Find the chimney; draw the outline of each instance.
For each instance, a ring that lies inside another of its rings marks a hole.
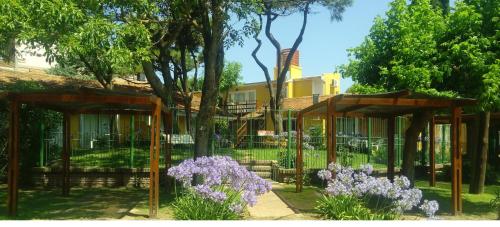
[[[317,104],[319,101],[319,94],[313,94],[313,104]]]
[[[287,57],[288,56],[290,52],[290,48],[286,48],[288,49],[282,49],[281,52],[281,66],[283,67]],[[300,51],[296,50],[293,55],[290,65],[299,66],[299,52]]]

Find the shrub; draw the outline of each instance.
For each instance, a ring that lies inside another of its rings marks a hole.
[[[496,193],[496,198],[495,198],[490,201],[490,205],[493,209],[497,211],[497,220],[500,220],[500,191],[499,189]]]
[[[371,213],[369,209],[362,205],[362,201],[355,197],[342,195],[333,197],[331,196],[323,196],[323,198],[319,200],[316,209],[320,214],[323,218],[327,219],[338,220],[371,220]]]
[[[177,197],[173,203],[173,210],[174,218],[178,220],[236,220],[240,219],[240,214],[233,208],[225,203],[221,203],[206,199],[192,191],[187,191],[181,196]]]
[[[372,165],[361,165],[361,171],[355,172],[353,168],[349,167],[344,167],[338,164],[332,163],[328,165],[328,170],[322,170],[318,172],[318,176],[322,179],[328,182],[325,192],[330,197],[351,197],[359,199],[362,203],[364,207],[370,209],[373,214],[382,214],[382,216],[374,216],[369,218],[381,219],[394,219],[405,212],[411,210],[419,205],[422,197],[422,192],[418,189],[414,188],[410,188],[410,181],[404,176],[396,176],[393,183],[384,177],[376,178],[370,175],[373,170]],[[432,218],[439,207],[437,201],[426,201],[419,207],[426,215]],[[337,176],[333,178],[333,173]]]
[[[239,219],[247,205],[254,206],[257,201],[257,196],[271,191],[271,184],[245,168],[229,157],[225,156],[214,156],[212,157],[200,157],[196,160],[190,159],[184,161],[177,166],[171,167],[168,171],[168,175],[181,182],[186,191],[176,198],[174,205],[175,209],[174,216],[176,219],[189,220],[216,220]],[[193,180],[198,183],[193,185]]]

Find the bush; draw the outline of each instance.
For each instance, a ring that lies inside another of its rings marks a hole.
[[[254,206],[257,202],[257,196],[271,191],[271,184],[245,168],[229,157],[225,156],[214,156],[212,157],[200,157],[195,160],[191,159],[186,160],[177,166],[172,167],[168,171],[168,175],[181,182],[186,191],[174,202],[175,209],[174,218],[184,220],[230,220],[239,219],[247,205]],[[193,182],[198,183],[193,186]]]
[[[337,220],[393,220],[398,216],[393,213],[372,213],[372,211],[364,205],[363,201],[353,196],[342,195],[333,197],[329,196],[323,196],[323,198],[319,200],[316,209],[324,219]]]
[[[328,170],[322,170],[318,172],[318,177],[328,182],[325,191],[328,197],[337,198],[339,201],[332,199],[335,202],[341,203],[354,202],[346,199],[345,197],[352,197],[360,201],[361,205],[365,208],[369,209],[372,214],[379,214],[381,215],[367,216],[363,210],[358,209],[354,210],[348,210],[353,207],[339,208],[340,211],[358,215],[353,217],[357,217],[368,218],[368,220],[377,219],[394,219],[405,212],[418,207],[428,216],[432,218],[439,207],[436,201],[425,201],[419,206],[422,198],[422,194],[421,190],[410,187],[410,181],[404,176],[396,176],[393,182],[384,177],[377,178],[369,175],[373,172],[373,167],[369,164],[361,166],[361,171],[356,171],[350,167],[344,167],[338,164],[332,163],[328,165]],[[338,215],[339,209],[333,211]],[[320,212],[325,212],[323,206]],[[332,178],[335,173],[336,177]]]
[[[173,203],[173,212],[175,220],[237,220],[241,218],[241,215],[231,208],[229,204],[216,202],[212,200],[208,200],[191,191],[185,193],[181,196],[177,197]]]

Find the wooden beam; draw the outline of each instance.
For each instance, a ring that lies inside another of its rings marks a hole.
[[[62,162],[62,195],[65,196],[69,196],[70,186],[70,166],[71,134],[71,128],[70,123],[71,121],[70,117],[71,115],[67,112],[66,111],[63,115],[63,137]]]
[[[388,156],[387,171],[387,177],[391,182],[394,180],[395,172],[395,144],[394,146],[395,140],[395,116],[394,116],[386,118],[388,122],[387,133],[388,140],[387,147]]]
[[[152,119],[151,126],[151,133],[150,156],[150,173],[149,196],[149,218],[156,218],[158,214],[159,204],[159,166],[160,144],[161,110],[161,100],[157,99],[156,105],[154,107],[151,118]]]
[[[436,183],[436,178],[435,159],[435,121],[434,117],[433,117],[430,122],[429,139],[429,167],[430,165],[429,174],[429,186],[434,187],[435,187]]]
[[[372,105],[368,105],[364,104],[362,105],[357,105],[347,106],[346,108],[339,110],[335,110],[338,112],[355,112],[360,110],[361,109],[371,106]]]
[[[18,188],[19,166],[19,107],[19,103],[15,100],[10,103],[9,116],[9,126],[8,149],[8,191],[7,200],[8,216],[16,216],[18,207]]]
[[[452,215],[459,215],[462,211],[461,188],[462,188],[462,158],[460,146],[461,122],[461,107],[453,107],[451,117],[452,115],[451,124],[451,141],[452,175]]]
[[[98,103],[105,104],[114,104],[137,105],[151,105],[153,96],[136,96],[114,95],[102,95],[88,94],[82,95],[74,94],[52,94],[40,93],[38,94],[15,94],[15,98],[21,103],[54,103],[58,104],[65,103],[71,103],[94,104]]]
[[[432,99],[421,99],[399,98],[370,98],[366,97],[360,98],[347,98],[345,97],[338,101],[338,105],[368,105],[391,106],[406,106],[425,107],[446,108],[455,104],[454,100]]]
[[[296,157],[296,192],[301,192],[302,190],[302,181],[303,161],[302,145],[303,139],[303,117],[301,112],[299,112],[297,118],[297,133],[296,138],[297,142],[296,149],[297,150]]]
[[[337,156],[337,136],[336,138],[337,132],[337,126],[336,121],[338,114],[337,112],[333,111],[332,111],[331,120],[332,124],[331,128],[332,132],[332,139],[331,152],[331,156],[332,162],[335,162],[336,164]],[[334,108],[334,105],[332,105],[332,109]]]

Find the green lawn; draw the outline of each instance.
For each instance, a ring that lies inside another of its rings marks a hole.
[[[438,215],[442,216],[446,219],[469,219],[492,220],[497,218],[497,213],[489,206],[489,202],[495,197],[495,192],[500,190],[500,185],[490,185],[485,187],[485,193],[478,195],[468,193],[469,185],[464,183],[462,186],[463,210],[463,214],[459,216],[453,216],[449,213],[451,205],[451,183],[447,182],[437,182],[436,187],[429,187],[428,181],[416,181],[416,186],[422,190],[425,199],[436,200],[439,202],[440,208]]]
[[[130,148],[114,148],[116,149],[92,150],[73,150],[71,158],[71,162],[72,166],[89,167],[129,167],[131,158]],[[281,155],[285,157],[286,149],[268,148],[240,149],[220,148],[215,151],[214,155],[225,155],[230,156],[234,159],[239,161],[262,160],[279,160]],[[311,169],[321,169],[326,168],[327,163],[326,150],[304,150],[304,167]],[[148,167],[149,163],[149,148],[135,148],[133,156],[134,160],[134,167]],[[356,167],[367,162],[368,158],[366,154],[357,153],[353,153],[350,159],[343,155],[339,154],[338,159],[339,162],[346,162],[351,164]],[[193,157],[193,152],[188,148],[174,148],[172,154],[172,159],[174,164],[180,163],[183,160]],[[374,163],[372,159],[372,163],[375,169],[385,169],[387,164]],[[293,159],[295,156],[295,151],[293,148],[290,154]],[[160,158],[160,166],[163,166],[163,155]]]
[[[14,219],[25,220],[60,220],[83,219],[144,219],[148,218],[148,189],[126,188],[72,188],[69,198],[61,196],[61,189],[20,189],[18,209],[18,216]],[[159,218],[164,219],[172,219],[171,213],[169,205],[173,197],[161,192],[160,193],[160,213]],[[6,206],[7,194],[6,185],[0,185],[0,220],[12,219],[6,216],[7,211]]]

